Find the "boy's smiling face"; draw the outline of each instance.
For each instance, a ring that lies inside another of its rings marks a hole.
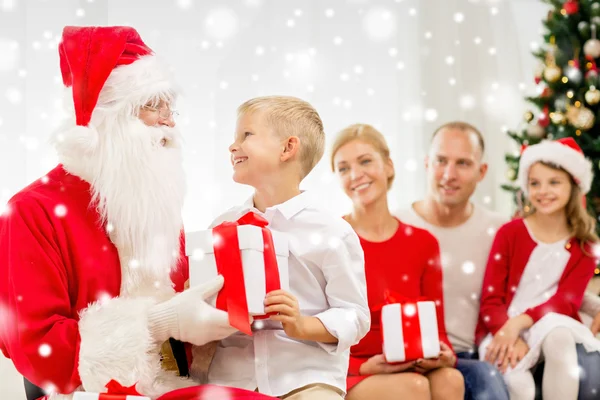
[[[285,145],[281,139],[269,124],[261,110],[241,115],[238,119],[234,139],[234,143],[230,145],[229,149],[234,172],[232,177],[235,182],[252,186],[256,188],[273,174],[278,172],[281,161],[280,157]]]

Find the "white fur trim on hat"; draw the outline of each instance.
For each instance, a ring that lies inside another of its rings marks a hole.
[[[94,111],[101,110],[105,113],[118,112],[131,107],[138,107],[144,104],[150,99],[160,96],[167,96],[174,97],[176,90],[167,67],[157,56],[153,55],[143,56],[129,65],[123,65],[114,69],[109,76],[100,92],[98,102]]]
[[[537,162],[541,161],[554,164],[561,167],[571,174],[583,193],[587,194],[590,190],[593,177],[593,167],[591,162],[581,153],[572,148],[555,141],[546,140],[534,145],[527,147],[521,155],[519,166],[518,181],[520,187],[523,192],[527,194],[528,176],[530,167]]]

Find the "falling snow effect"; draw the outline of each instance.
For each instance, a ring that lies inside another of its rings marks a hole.
[[[411,317],[415,315],[417,311],[416,306],[412,304],[407,304],[407,305],[402,307],[402,309],[403,313],[408,317]]]
[[[40,356],[46,358],[50,356],[52,352],[51,346],[47,344],[43,344],[39,346],[39,350],[38,351]]]
[[[231,38],[237,33],[238,27],[238,18],[235,12],[228,8],[218,8],[210,11],[207,16],[205,22],[206,31],[211,38],[218,40],[223,40]]]
[[[474,263],[470,261],[467,261],[462,264],[462,271],[466,274],[472,274],[475,270],[475,265]]]
[[[62,204],[59,204],[55,206],[54,212],[57,217],[61,218],[66,216],[67,214],[67,208],[66,206]]]
[[[323,242],[323,236],[319,233],[314,233],[310,235],[310,239],[309,239],[312,244],[316,246]]]

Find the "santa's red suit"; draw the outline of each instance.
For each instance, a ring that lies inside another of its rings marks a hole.
[[[194,363],[190,361],[192,378],[180,377],[161,368],[161,346],[169,337],[199,346],[233,333],[225,313],[209,306],[203,299],[219,290],[223,283],[217,279],[204,287],[183,291],[188,272],[183,243],[181,213],[184,194],[184,182],[180,157],[180,138],[168,109],[174,99],[174,91],[166,73],[134,29],[126,27],[66,27],[60,47],[61,69],[64,82],[72,95],[73,115],[54,136],[61,164],[14,196],[0,219],[0,330],[0,348],[25,378],[59,398],[71,398],[74,391],[105,392],[107,383],[113,380],[153,399],[177,389],[196,385]],[[148,108],[147,115],[157,121],[151,125],[141,119],[141,108]],[[169,399],[197,396],[203,389],[195,389]],[[228,389],[224,398],[239,395]]]

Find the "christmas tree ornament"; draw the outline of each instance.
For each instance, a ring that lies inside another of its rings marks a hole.
[[[552,83],[558,81],[562,75],[562,69],[556,65],[555,53],[556,53],[555,39],[553,35],[550,39],[551,45],[546,54],[545,62],[546,66],[543,75],[545,80]]]
[[[539,139],[543,138],[545,135],[545,129],[539,125],[535,123],[527,125],[527,135],[532,138]]]
[[[516,174],[517,176],[515,169],[511,168],[507,171],[507,178],[512,181],[514,181],[516,178]]]
[[[551,113],[550,114],[550,120],[551,120],[553,124],[557,125],[564,124],[566,121],[566,117],[563,113],[559,112],[553,112]]]
[[[599,58],[600,56],[600,40],[596,39],[597,38],[594,38],[587,40],[584,45],[584,53],[588,56],[590,56],[594,58]]]
[[[584,45],[583,50],[585,55],[593,58],[594,59],[600,57],[600,41],[596,37],[596,27],[594,24],[591,28],[591,39],[587,40]]]
[[[584,96],[586,101],[589,105],[595,105],[599,103],[600,101],[600,90],[599,90],[594,86],[590,86],[590,89],[586,92]]]
[[[565,11],[566,15],[573,15],[578,13],[579,11],[579,4],[578,0],[567,0],[563,5],[563,10]],[[561,12],[562,14],[562,9]]]
[[[534,80],[536,84],[539,84],[541,82],[542,76],[544,72],[545,65],[541,62],[537,64],[534,70]]]
[[[600,3],[596,2],[593,2],[590,6],[590,12],[591,16],[600,16]]]
[[[564,95],[558,95],[554,102],[554,108],[559,111],[566,111],[567,103],[568,105],[568,100],[566,96]]]
[[[553,83],[559,80],[562,74],[561,68],[556,65],[550,65],[545,68],[544,73],[544,79],[549,82]]]
[[[591,28],[590,24],[586,21],[581,21],[578,25],[578,30],[581,36],[584,40],[589,39],[591,36]]]
[[[554,92],[549,87],[545,86],[546,87],[543,87],[540,93],[540,97],[544,97],[545,98],[553,96]]]
[[[534,118],[534,116],[532,112],[531,111],[527,111],[524,115],[524,120],[528,123],[530,123]]]
[[[586,56],[586,67],[587,71],[585,75],[586,81],[589,86],[593,86],[592,85],[596,86],[598,82],[598,68],[594,58],[590,57],[591,56]]]
[[[583,75],[579,67],[579,63],[577,59],[573,60],[569,60],[568,65],[565,69],[564,74],[569,80],[571,82],[576,85],[578,85],[582,82],[583,76]]]
[[[583,130],[588,130],[592,128],[595,121],[595,117],[593,112],[589,109],[585,107],[581,106],[569,106],[566,114],[568,122],[576,128]]]
[[[542,112],[538,117],[538,123],[542,128],[546,128],[550,123],[549,112],[549,107],[545,106],[542,111]]]

